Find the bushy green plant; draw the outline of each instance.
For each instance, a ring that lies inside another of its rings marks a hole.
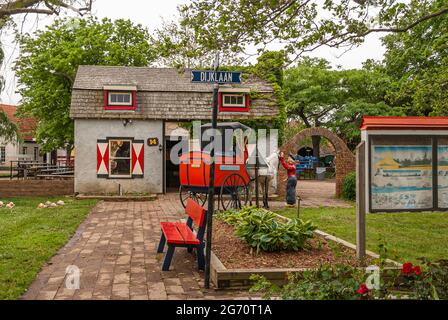
[[[266,210],[253,207],[246,207],[239,211],[232,210],[222,213],[219,217],[224,221],[234,226],[236,236],[246,241],[251,247],[256,248],[257,252],[262,251],[299,250],[305,247],[307,240],[313,238],[316,227],[312,222],[294,219],[284,223],[278,220],[278,216],[274,213]]]
[[[262,292],[265,299],[269,299],[274,295],[278,295],[285,300],[352,300],[359,299],[361,296],[358,291],[364,276],[364,271],[350,266],[338,264],[336,265],[323,265],[316,270],[312,270],[291,274],[288,282],[285,286],[279,287],[269,282],[263,276],[253,275],[250,279],[255,282],[251,290],[253,292]]]
[[[431,262],[426,259],[422,259],[422,267],[412,265],[412,263],[408,262],[403,265],[400,276],[395,279],[394,286],[404,290],[408,291],[411,298],[423,300],[444,300],[448,299],[448,260],[440,260]]]
[[[408,299],[431,300],[448,300],[448,260],[440,260],[432,262],[422,258],[422,266],[415,266],[409,262],[403,264],[401,270],[380,268],[381,277],[379,290],[369,289],[365,283],[370,274],[361,268],[344,265],[324,265],[317,269],[291,274],[286,285],[280,287],[272,283],[262,276],[254,275],[250,278],[254,283],[250,291],[263,293],[265,299],[269,299],[274,295],[286,300],[333,300],[342,299],[346,300],[361,299]]]
[[[344,199],[353,201],[356,200],[356,174],[357,173],[353,172],[348,174],[344,177],[343,183],[342,196]]]

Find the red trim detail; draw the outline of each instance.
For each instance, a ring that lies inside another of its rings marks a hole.
[[[220,92],[218,98],[219,112],[242,112],[242,113],[251,111],[250,110],[250,98],[249,94],[245,94],[245,107],[224,107],[223,104],[223,94],[225,94],[224,92]]]
[[[103,160],[103,158],[101,154],[100,149],[97,143],[97,172],[98,172],[100,167]]]
[[[112,106],[108,104],[108,96],[109,90],[104,90],[104,104],[103,109],[106,110],[118,110],[129,111],[136,110],[137,108],[136,95],[136,91],[132,91],[132,97],[133,101],[132,106],[126,105],[122,106],[118,105],[114,105]],[[124,91],[127,92],[131,92],[129,91]]]
[[[141,148],[140,153],[138,157],[138,161],[139,161],[142,172],[143,174],[144,172],[144,143],[143,143]]]
[[[363,130],[379,130],[383,129],[392,130],[415,129],[419,130],[423,130],[448,129],[448,117],[419,117],[415,116],[409,117],[387,116],[364,116],[360,127],[362,131]]]
[[[107,172],[109,173],[109,166],[108,168],[109,164],[109,143],[106,147],[106,148],[103,158]]]
[[[134,172],[135,166],[136,163],[138,159],[137,158],[137,157],[134,146],[132,143],[132,165],[131,172]]]

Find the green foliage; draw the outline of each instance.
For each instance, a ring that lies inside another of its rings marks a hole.
[[[448,32],[448,15],[442,15],[419,24],[407,32],[388,35],[383,40],[386,50],[384,62],[384,71],[391,77],[392,81],[389,92],[389,98],[393,104],[403,106],[407,115],[418,115],[431,116],[440,115],[444,116],[448,115],[448,92],[447,88],[448,76]],[[412,1],[413,5],[412,15],[421,16],[447,7],[447,0],[433,0],[431,1]],[[415,19],[410,15],[404,20],[407,24]]]
[[[16,73],[20,87],[19,91],[22,97],[22,104],[19,110],[20,114],[36,117],[39,121],[36,136],[38,142],[43,145],[45,152],[58,148],[73,148],[74,131],[73,122],[70,118],[69,111],[73,83],[79,65],[146,66],[153,60],[155,54],[152,48],[148,43],[149,35],[147,30],[140,25],[136,25],[128,20],[120,20],[112,21],[108,19],[99,20],[91,17],[86,19],[79,19],[69,18],[57,20],[51,25],[45,29],[37,32],[34,36],[26,35],[20,38],[21,49],[20,54],[15,66]]]
[[[286,114],[286,108],[282,86],[283,84],[283,70],[285,67],[286,59],[284,51],[268,51],[261,55],[255,65],[245,66],[223,67],[220,69],[225,70],[237,70],[243,72],[243,76],[248,77],[252,75],[256,76],[272,84],[274,95],[271,99],[272,101],[272,105],[278,108],[279,112],[277,116],[274,120],[271,118],[251,120],[240,120],[240,122],[255,130],[273,128],[278,130],[279,144],[281,144],[284,139],[284,133],[287,115]],[[251,95],[252,98],[256,98],[260,97],[260,93],[252,90]]]
[[[368,61],[361,70],[335,70],[331,68],[327,60],[306,58],[298,66],[285,70],[284,90],[288,117],[300,120],[305,127],[327,127],[337,134],[353,149],[360,142],[360,133],[359,126],[363,115],[403,115],[401,108],[392,108],[388,105],[386,97],[390,80],[375,63]]]
[[[344,199],[353,201],[356,200],[356,172],[351,172],[345,176],[343,181],[342,196]]]
[[[190,69],[209,69],[214,63],[216,52],[215,50],[204,50],[197,41],[194,31],[189,25],[185,25],[175,20],[170,22],[164,22],[160,28],[156,29],[151,37],[150,43],[155,49],[158,55],[157,61],[161,64],[179,69],[189,68]],[[237,57],[235,53],[224,48],[220,52],[220,63],[223,65],[241,65],[242,59]],[[185,13],[179,11],[180,15],[179,20],[185,19]]]
[[[16,124],[10,121],[6,114],[2,111],[0,111],[0,134],[1,140],[5,143],[14,142],[18,140],[20,141],[21,139],[20,134],[18,128]]]
[[[448,260],[440,260],[432,262],[427,259],[421,259],[422,265],[422,272],[419,276],[414,273],[406,275],[401,274],[395,278],[391,285],[398,288],[402,291],[409,292],[410,297],[414,299],[427,300],[448,300]]]
[[[309,221],[304,221],[297,219],[293,219],[285,223],[280,222],[276,214],[266,210],[253,207],[246,207],[239,211],[232,210],[222,213],[219,217],[224,221],[235,227],[235,235],[244,240],[252,247],[257,249],[257,252],[261,251],[301,250],[306,246],[308,240],[314,237],[314,231],[317,227]]]
[[[195,33],[195,39],[206,50],[215,50],[223,48],[228,48],[234,52],[244,52],[246,48],[255,46],[261,52],[273,42],[282,44],[286,52],[297,56],[324,46],[335,47],[357,45],[364,41],[365,36],[373,32],[385,32],[407,27],[431,13],[439,12],[436,8],[432,8],[427,4],[435,1],[424,1],[414,0],[405,2],[398,0],[386,0],[364,1],[342,0],[280,1],[266,0],[252,1],[230,0],[193,0],[186,4],[179,7],[183,17],[180,24],[189,26]],[[423,13],[414,9],[420,6],[430,9]],[[437,2],[447,4],[443,0]]]
[[[264,298],[269,298],[274,295],[278,295],[284,300],[352,300],[359,299],[360,295],[356,292],[363,281],[365,274],[363,270],[353,267],[339,264],[335,265],[331,265],[325,264],[317,269],[291,274],[286,285],[280,288],[270,283],[264,277],[258,276],[252,276],[251,280],[255,282],[254,286],[250,290],[254,292],[264,292]]]
[[[317,269],[291,274],[286,285],[280,287],[273,284],[264,277],[257,275],[251,275],[253,285],[250,292],[262,292],[265,299],[270,299],[274,296],[278,296],[284,300],[331,300],[382,299],[386,300],[397,299],[440,300],[448,300],[448,260],[440,260],[432,262],[422,259],[423,266],[414,266],[409,263],[404,264],[402,269],[390,269],[380,265],[380,286],[378,290],[366,288],[364,293],[358,291],[364,284],[370,274],[361,268],[344,265],[323,265]]]

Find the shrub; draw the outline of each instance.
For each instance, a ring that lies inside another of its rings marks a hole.
[[[261,276],[257,275],[253,275],[250,280],[255,281],[251,291],[264,293],[264,298],[267,299],[274,295],[278,295],[284,300],[354,300],[363,297],[364,293],[359,292],[360,286],[364,276],[364,271],[350,266],[338,264],[339,265],[323,265],[316,270],[310,270],[291,274],[287,284],[281,288],[271,283]]]
[[[264,251],[299,250],[304,248],[308,239],[314,238],[314,231],[316,227],[312,222],[295,219],[289,221],[285,223],[278,221],[278,216],[274,213],[266,210],[253,207],[246,207],[239,211],[232,210],[222,213],[219,217],[224,221],[234,226],[236,236],[244,240],[252,247],[257,249],[257,252]]]
[[[353,201],[356,200],[356,174],[357,173],[353,172],[345,176],[343,182],[342,196],[344,199]]]
[[[365,283],[370,274],[359,268],[343,265],[323,265],[318,269],[291,274],[286,285],[279,287],[260,275],[253,275],[250,279],[254,282],[251,291],[264,293],[264,299],[269,299],[274,295],[286,300],[306,300],[310,299],[323,300],[333,300],[342,299],[346,300],[359,299],[395,299],[444,300],[448,299],[448,260],[440,260],[432,262],[422,258],[422,266],[415,266],[408,262],[404,264],[401,270],[385,269],[380,267],[381,275],[380,290],[370,289]]]

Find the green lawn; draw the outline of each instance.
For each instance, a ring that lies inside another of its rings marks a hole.
[[[390,254],[390,258],[403,262],[409,261],[416,262],[418,257],[426,257],[430,259],[435,259],[448,258],[448,213],[385,213],[383,214],[368,214],[366,219],[367,237],[367,248],[372,251],[378,252],[378,245],[381,241],[387,243]],[[355,243],[356,231],[355,221],[356,217],[355,208],[302,208],[300,218],[306,220],[312,220],[318,227],[321,230],[334,235],[345,240]],[[296,217],[297,212],[296,209],[284,209],[276,212],[291,218]]]
[[[57,198],[33,198],[1,199],[5,204],[12,200],[16,205],[12,210],[4,208],[0,208],[0,299],[16,299],[20,297],[33,281],[43,265],[61,248],[74,233],[79,225],[87,215],[95,204],[96,200],[74,200],[70,198],[61,197]],[[38,204],[48,200],[56,202],[60,198],[67,204],[62,207],[47,209],[37,209]]]

